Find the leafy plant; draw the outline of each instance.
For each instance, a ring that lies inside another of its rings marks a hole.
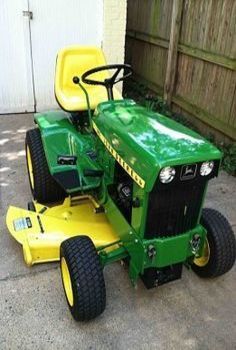
[[[223,157],[222,164],[222,168],[230,174],[234,176],[236,176],[236,143],[230,144],[226,144],[222,143],[218,145],[216,145],[220,148],[224,155]]]

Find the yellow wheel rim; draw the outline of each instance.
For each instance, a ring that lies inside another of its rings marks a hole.
[[[26,149],[27,155],[27,164],[29,175],[30,183],[33,190],[34,188],[34,180],[33,169],[32,160],[30,152],[28,145]]]
[[[204,244],[202,255],[201,257],[197,258],[195,258],[193,262],[194,262],[194,264],[200,267],[202,267],[206,266],[209,260],[210,256],[210,250],[209,243],[206,237]]]
[[[71,280],[69,270],[65,259],[62,256],[61,263],[62,278],[64,287],[66,295],[68,301],[70,306],[73,306],[73,293]]]

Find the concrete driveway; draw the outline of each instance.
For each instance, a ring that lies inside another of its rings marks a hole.
[[[36,349],[151,349],[236,349],[236,266],[228,274],[213,280],[202,280],[192,272],[184,269],[182,279],[148,291],[140,281],[137,289],[133,289],[128,278],[127,272],[118,262],[104,269],[107,291],[107,308],[103,315],[94,321],[84,324],[74,322],[67,307],[61,282],[58,264],[48,264],[27,268],[24,264],[21,248],[9,235],[5,223],[6,210],[10,204],[24,207],[31,198],[25,164],[24,139],[26,130],[33,127],[32,115],[15,115],[11,116],[0,116],[0,193],[1,207],[0,250],[0,349]],[[222,172],[219,178],[210,183],[206,205],[219,210],[226,215],[235,229],[236,225],[236,179]]]

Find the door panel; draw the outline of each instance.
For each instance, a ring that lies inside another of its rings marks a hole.
[[[53,108],[58,108],[54,95],[54,76],[56,57],[58,50],[65,46],[76,44],[83,45],[93,45],[101,47],[103,19],[103,0],[49,0],[29,0],[30,9],[33,13],[33,19],[30,23],[31,27],[32,51],[33,59],[34,78],[36,99],[36,107],[37,111]]]
[[[0,45],[1,49],[0,60],[0,114],[9,113],[26,112],[30,112],[34,111],[34,101],[32,77],[32,67],[30,53],[29,17],[24,17],[22,11],[28,9],[27,0],[0,0]]]

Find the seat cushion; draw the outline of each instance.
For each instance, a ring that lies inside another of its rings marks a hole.
[[[96,47],[71,46],[61,50],[58,54],[56,66],[55,87],[55,95],[58,102],[62,109],[71,112],[87,110],[87,104],[85,94],[79,86],[73,83],[73,77],[76,76],[81,77],[86,71],[102,65],[106,65],[106,61],[103,53],[101,49]],[[105,88],[106,87],[83,84],[89,95],[90,105],[91,109],[95,109],[98,104],[107,100],[107,92]],[[102,71],[92,75],[92,79],[104,81],[108,76],[109,78],[108,71]],[[122,99],[122,96],[116,88],[114,88],[114,99]]]

